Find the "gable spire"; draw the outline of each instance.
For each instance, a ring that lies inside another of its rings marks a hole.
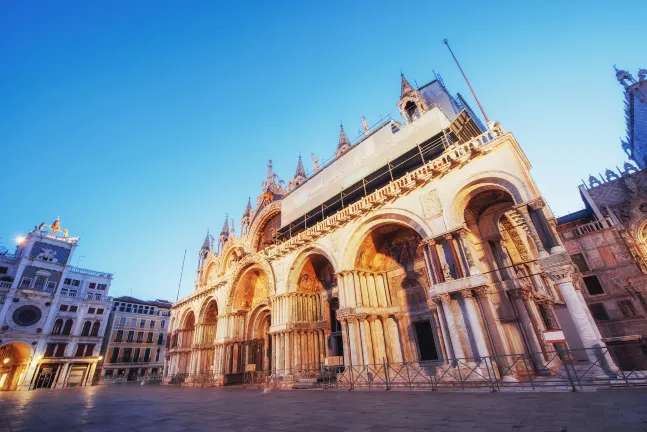
[[[243,218],[248,217],[251,215],[252,208],[251,201],[251,197],[248,197],[248,202],[243,215]]]
[[[228,216],[226,213],[225,221],[220,235],[223,236],[228,237],[229,233]]]
[[[414,91],[413,87],[411,85],[405,77],[403,73],[401,71],[401,98],[402,98],[409,93]]]
[[[340,124],[340,136],[338,146],[338,150],[341,149],[346,146],[350,147],[350,143],[348,139],[342,124]]]
[[[303,165],[301,155],[299,155],[297,168],[296,171],[294,178],[296,179],[300,177],[306,177],[306,173]]]
[[[207,232],[203,245],[201,249],[204,251],[208,251],[212,249],[212,243],[210,234],[208,229]]]

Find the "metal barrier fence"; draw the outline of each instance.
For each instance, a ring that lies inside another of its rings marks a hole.
[[[289,388],[304,380],[313,387],[325,389],[374,389],[391,390],[396,389],[437,391],[443,389],[486,389],[492,391],[499,391],[507,389],[536,390],[547,389],[582,390],[587,387],[609,387],[628,388],[638,386],[647,386],[647,360],[638,346],[638,350],[622,347],[550,351],[527,354],[515,354],[474,358],[461,358],[446,362],[439,361],[391,363],[385,360],[380,364],[337,366],[302,365],[291,368],[245,372],[242,384],[276,388]],[[209,374],[174,375],[170,380],[171,384],[211,385],[222,382],[223,375]],[[633,366],[626,366],[633,361]]]

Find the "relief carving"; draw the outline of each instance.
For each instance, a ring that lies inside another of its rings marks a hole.
[[[438,194],[438,193],[435,189],[420,197],[421,207],[422,205],[423,213],[426,218],[432,218],[438,216],[442,214],[442,206]]]

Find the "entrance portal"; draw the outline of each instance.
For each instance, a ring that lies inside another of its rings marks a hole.
[[[29,362],[31,350],[26,344],[19,342],[14,342],[0,348],[0,390],[7,391],[16,390],[22,381]]]

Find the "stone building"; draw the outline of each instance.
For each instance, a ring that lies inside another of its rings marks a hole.
[[[351,142],[342,126],[335,156],[323,164],[313,155],[313,170],[308,174],[299,158],[294,179],[285,184],[272,169],[271,160],[255,206],[249,200],[236,235],[233,221],[226,220],[217,240],[208,234],[201,249],[194,291],[173,303],[165,378],[180,376],[188,383],[199,374],[212,374],[216,383],[241,382],[244,370],[274,371],[286,380],[306,370],[316,373],[323,364],[361,365],[405,362],[439,364],[459,367],[472,359],[526,352],[533,361],[527,373],[546,371],[553,349],[542,336],[545,329],[563,329],[571,347],[591,348],[589,355],[605,345],[581,294],[573,285],[574,268],[556,231],[556,222],[529,172],[531,165],[514,136],[495,123],[484,129],[462,98],[452,96],[438,78],[416,89],[402,76],[398,107],[403,121],[384,118],[371,128],[363,119],[363,133]],[[500,357],[496,367],[518,368],[506,357]]]
[[[625,103],[626,129],[627,136],[625,140],[622,140],[622,146],[628,157],[636,163],[641,170],[647,168],[647,69],[641,69],[638,73],[639,80],[637,83],[629,72],[616,69],[616,76],[621,85],[624,87]]]
[[[79,237],[69,237],[67,229],[61,229],[60,222],[57,218],[54,223],[48,226],[44,223],[37,227],[25,237],[18,239],[18,245],[14,254],[5,252],[0,255],[0,382],[1,390],[21,390],[89,385],[100,357],[100,348],[110,309],[111,299],[108,294],[113,275],[71,266],[73,253],[78,244]]]
[[[589,176],[588,184],[583,183],[579,188],[584,205],[583,210],[558,218],[558,229],[567,250],[580,273],[576,278],[576,285],[580,287],[605,342],[614,350],[618,363],[626,369],[636,368],[647,369],[647,303],[645,298],[647,288],[647,171],[639,170],[629,162],[621,168],[607,169],[603,175]],[[616,70],[616,78],[624,86],[626,105],[627,139],[621,143],[629,158],[644,169],[647,152],[647,86],[645,69],[639,72],[640,81],[636,82],[627,72]]]
[[[164,364],[166,337],[169,321],[171,303],[165,300],[145,301],[126,296],[114,299],[102,348],[103,360],[100,383],[109,383],[123,381],[141,381],[147,377],[161,375]]]

